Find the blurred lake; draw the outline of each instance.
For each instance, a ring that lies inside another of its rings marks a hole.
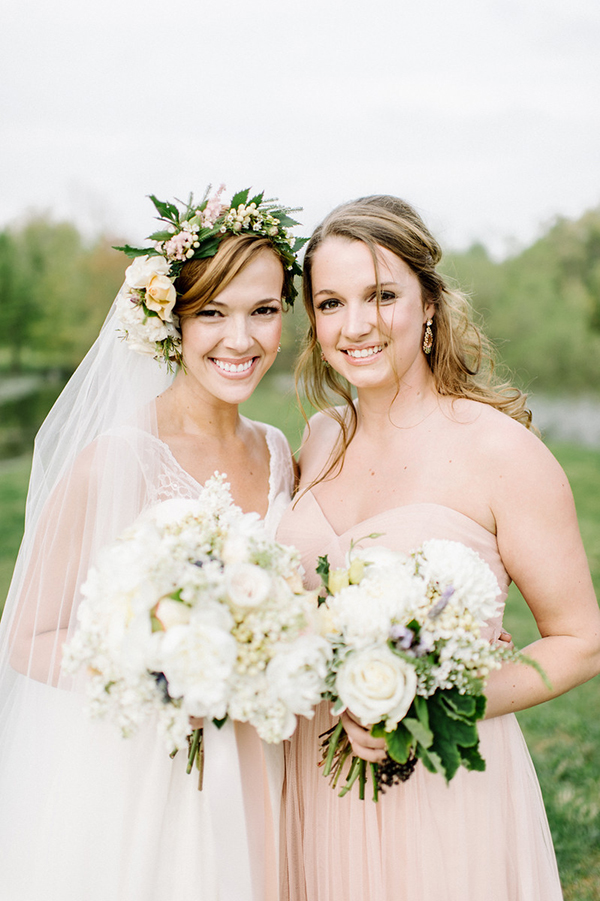
[[[31,451],[35,434],[63,387],[64,381],[56,374],[46,375],[25,374],[20,376],[0,379],[0,460],[11,459]],[[534,395],[529,397],[529,405],[532,410],[534,423],[541,432],[545,440],[578,444],[592,448],[600,448],[600,397],[555,397]],[[293,380],[286,374],[280,373],[270,381],[266,379],[261,388],[268,393],[275,386],[279,397],[289,394],[289,399],[293,404]],[[246,414],[260,418],[260,398],[253,397],[253,408]]]

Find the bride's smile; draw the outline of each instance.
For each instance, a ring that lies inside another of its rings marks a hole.
[[[275,255],[268,250],[259,255],[231,280],[229,284],[210,301],[193,315],[183,317],[181,321],[182,342],[186,376],[190,376],[196,391],[229,404],[242,402],[248,398],[264,374],[274,362],[281,337],[283,276],[281,264]]]

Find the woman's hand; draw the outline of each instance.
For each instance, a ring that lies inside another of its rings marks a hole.
[[[509,633],[503,630],[500,633],[496,642],[511,650],[514,650],[514,646],[511,633]]]
[[[189,722],[194,730],[203,728],[203,718],[189,716]]]
[[[371,735],[369,728],[366,728],[356,721],[347,710],[341,716],[342,723],[350,741],[354,755],[370,762],[377,763],[382,762],[386,756],[386,746],[384,738],[376,738]]]

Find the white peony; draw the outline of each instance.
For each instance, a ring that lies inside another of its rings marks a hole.
[[[417,685],[417,678],[414,668],[406,661],[393,652],[386,644],[351,653],[339,669],[336,682],[338,695],[344,705],[365,728],[386,719],[386,730],[391,731],[406,714],[415,696]]]
[[[486,562],[471,548],[455,541],[431,539],[423,544],[420,552],[417,556],[419,576],[427,582],[436,582],[441,593],[452,590],[451,603],[463,605],[481,624],[497,616],[503,607],[497,597],[502,593],[496,577]]]
[[[324,680],[327,673],[327,663],[331,655],[330,646],[326,640],[314,635],[303,635],[293,642],[280,645],[267,667],[267,679],[276,697],[285,704],[289,711],[310,718],[314,715],[314,707],[319,701],[325,686]],[[293,729],[282,738],[288,738]]]
[[[186,625],[175,625],[164,634],[161,651],[162,669],[168,681],[170,697],[184,697],[184,706],[189,715],[222,719],[226,714],[230,691],[229,683],[237,655],[236,642],[229,632],[199,618],[194,618]]]
[[[258,566],[248,563],[238,563],[230,566],[226,571],[226,582],[228,595],[232,605],[240,609],[259,607],[267,598],[271,592],[273,583],[270,575]]]
[[[125,281],[129,287],[141,289],[146,288],[154,276],[160,275],[167,276],[170,270],[170,264],[163,256],[138,256],[125,272]]]

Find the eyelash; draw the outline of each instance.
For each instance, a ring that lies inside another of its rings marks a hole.
[[[333,299],[325,299],[317,304],[317,309],[320,311],[326,311],[334,309],[340,305],[340,301]],[[394,292],[384,291],[381,294],[381,302],[386,303],[393,302],[398,298]],[[369,300],[369,302],[376,301],[376,295],[373,295]]]
[[[252,316],[257,314],[261,316],[272,315],[276,314],[280,312],[280,308],[275,306],[262,306],[253,311]],[[209,318],[210,319],[222,318],[223,314],[219,310],[213,309],[201,309],[196,314],[197,317]]]

